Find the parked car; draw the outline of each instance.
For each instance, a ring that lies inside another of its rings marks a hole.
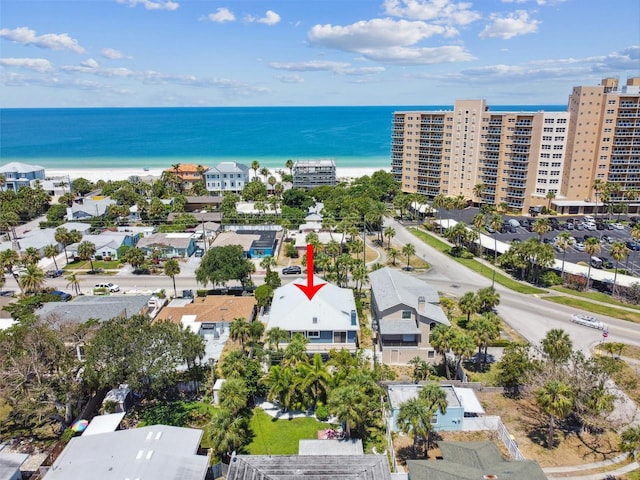
[[[609,269],[614,268],[614,264],[609,258],[605,257],[599,257],[602,262],[603,269],[604,268],[605,268]]]
[[[59,277],[63,275],[63,271],[61,270],[48,270],[45,275],[46,275],[47,278],[55,278]]]
[[[574,226],[573,222],[569,222],[567,221],[564,226],[567,230],[574,230]]]
[[[614,242],[614,240],[611,236],[607,235],[603,235],[602,237],[602,241],[610,244]]]
[[[58,297],[61,301],[66,302],[72,299],[72,295],[63,291],[55,290],[51,292],[50,293],[50,294]]]
[[[194,257],[198,257],[198,258],[203,256],[204,252],[205,251],[201,248],[197,248],[194,253]]]
[[[583,243],[579,242],[578,242],[573,245],[573,246],[577,251],[584,252],[585,250],[585,246]]]
[[[630,241],[632,240],[628,241],[627,240],[626,246],[631,250],[636,251],[640,250],[640,244],[634,241]]]
[[[491,227],[492,226],[488,225],[489,224],[485,225],[485,230],[489,233],[494,234],[492,233],[496,233],[496,230]]]
[[[283,275],[294,274],[301,274],[302,272],[301,267],[299,266],[290,266],[282,269],[282,273]]]
[[[109,291],[110,292],[117,292],[121,289],[118,285],[108,282],[110,283],[100,283],[95,285],[95,288],[103,288]]]

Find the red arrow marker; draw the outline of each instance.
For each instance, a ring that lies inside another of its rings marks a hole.
[[[314,285],[313,280],[314,271],[313,260],[313,245],[308,243],[307,248],[307,285],[293,284],[297,287],[306,295],[309,300],[311,300],[319,290],[321,288],[327,284],[325,283]]]

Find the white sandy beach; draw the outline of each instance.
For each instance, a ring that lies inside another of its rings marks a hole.
[[[67,170],[59,169],[45,169],[46,177],[68,177],[72,180],[79,178],[84,178],[95,182],[99,180],[109,181],[110,180],[125,180],[132,176],[137,176],[144,180],[147,177],[157,178],[161,176],[163,169],[159,168],[150,168],[148,171],[141,168],[120,168],[116,169],[96,168],[88,168],[84,169],[71,169]],[[337,179],[351,179],[373,174],[375,171],[382,170],[389,172],[391,168],[343,168],[337,167]],[[250,175],[253,176],[253,171],[250,171]],[[273,174],[277,175],[274,168]]]

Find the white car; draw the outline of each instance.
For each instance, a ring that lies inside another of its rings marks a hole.
[[[110,292],[118,292],[120,289],[118,285],[111,283],[100,283],[95,285],[95,288],[102,288],[106,289]]]
[[[624,230],[624,225],[620,223],[615,223],[611,225],[615,228],[614,229],[620,230]]]
[[[575,243],[573,246],[577,251],[584,252],[585,250],[585,246],[583,243],[577,242],[579,243]]]
[[[601,330],[606,330],[607,326],[601,321],[591,316],[583,314],[575,314],[571,316],[571,321],[578,324]]]

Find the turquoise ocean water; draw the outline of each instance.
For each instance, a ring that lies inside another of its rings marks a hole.
[[[334,159],[339,168],[389,168],[392,115],[394,111],[423,110],[451,110],[453,106],[365,106],[361,107],[226,107],[204,108],[108,108],[0,109],[0,164],[16,161],[37,164],[52,169],[123,168],[165,168],[175,163],[192,163],[211,166],[221,161],[237,161],[249,164],[255,159],[265,168],[283,168],[287,159],[298,160],[327,158]],[[532,106],[492,106],[491,111],[563,111],[567,106],[551,105]]]

